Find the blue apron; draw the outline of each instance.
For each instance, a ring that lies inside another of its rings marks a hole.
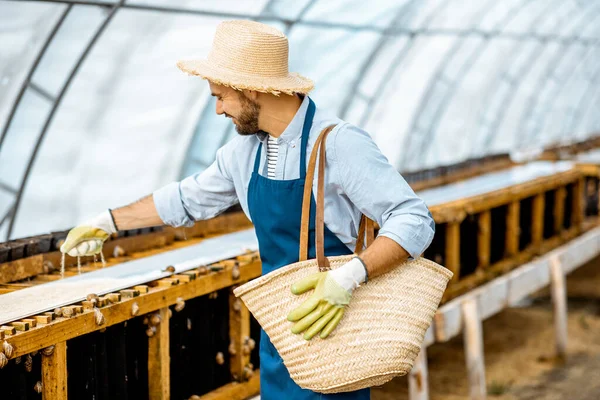
[[[315,104],[310,98],[302,132],[300,166],[300,178],[293,180],[273,180],[259,175],[262,143],[258,147],[253,171],[248,189],[248,207],[256,232],[262,264],[262,273],[267,274],[276,269],[299,261],[299,252],[302,204],[306,173],[306,149],[315,111]],[[371,399],[369,388],[358,391],[333,394],[321,394],[299,387],[291,378],[281,358],[265,333],[261,329],[260,352],[260,366],[261,400],[302,400],[306,399],[365,400]],[[326,257],[353,254],[325,225],[324,234],[324,249]],[[316,258],[315,239],[315,200],[311,197],[308,259]]]

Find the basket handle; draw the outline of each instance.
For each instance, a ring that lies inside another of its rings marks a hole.
[[[300,239],[300,248],[299,261],[306,261],[308,257],[309,223],[312,188],[312,183],[314,179],[317,156],[317,152],[319,156],[319,166],[317,187],[316,206],[315,240],[317,261],[320,269],[326,270],[330,268],[329,262],[324,253],[324,180],[326,153],[326,138],[336,125],[331,125],[323,130],[315,142],[308,164],[303,196]],[[368,247],[374,240],[374,225],[372,220],[368,218],[363,214],[361,217],[355,251],[356,254],[363,249],[365,234],[366,231],[366,242]]]

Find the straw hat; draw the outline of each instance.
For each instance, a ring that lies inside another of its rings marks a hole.
[[[228,86],[237,90],[248,89],[278,95],[282,93],[290,94],[297,93],[307,94],[314,86],[311,80],[296,73],[289,73],[288,68],[288,41],[286,36],[278,30],[268,25],[252,21],[242,20],[224,21],[218,25],[211,50],[206,60],[179,60],[176,65],[183,71],[191,75],[199,76],[216,84]]]

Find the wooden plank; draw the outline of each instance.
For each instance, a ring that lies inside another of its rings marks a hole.
[[[554,210],[553,209],[554,217],[554,233],[557,234],[563,230],[564,220],[565,202],[567,194],[566,187],[562,186],[557,189],[555,193]]]
[[[196,237],[204,237],[213,234],[228,232],[228,233],[252,227],[251,223],[242,211],[223,214],[218,217],[206,220],[197,221],[193,227],[182,229],[181,228],[165,227],[164,230],[173,233],[178,240]]]
[[[413,367],[409,374],[408,381],[409,379],[409,400],[429,400],[428,379],[428,371],[426,347],[422,347],[413,365]]]
[[[52,352],[48,355],[42,354],[42,398],[45,400],[67,400],[67,375],[66,342],[64,341],[55,344]]]
[[[487,210],[479,214],[478,221],[477,242],[478,260],[478,264],[477,268],[482,269],[490,265],[491,243],[491,211]]]
[[[561,246],[549,253],[517,268],[441,306],[436,313],[434,319],[435,337],[438,342],[448,341],[459,334],[463,326],[462,303],[471,298],[478,302],[481,319],[487,318],[521,300],[526,296],[536,291],[550,283],[550,260],[556,257],[559,261],[564,275],[585,264],[600,254],[600,227],[596,227],[583,235]]]
[[[485,369],[483,349],[483,339],[482,322],[479,315],[477,302],[473,299],[468,299],[462,303],[462,309],[464,325],[464,335],[465,357],[467,366],[469,385],[470,398],[474,400],[485,400],[487,395],[485,376]]]
[[[11,341],[15,348],[15,358],[49,346],[57,342],[66,340],[116,324],[123,322],[131,318],[132,303],[137,302],[139,306],[139,316],[177,303],[178,298],[189,299],[208,294],[220,289],[247,281],[261,275],[261,265],[258,261],[240,268],[240,279],[234,280],[231,275],[231,271],[226,269],[224,273],[213,273],[201,276],[191,282],[163,288],[156,288],[146,294],[141,294],[137,297],[127,297],[122,295],[122,301],[114,304],[110,304],[101,310],[107,323],[101,326],[96,325],[93,313],[88,312],[76,315],[67,319],[62,318],[26,332],[21,332],[13,337]]]
[[[508,287],[507,300],[507,305],[515,305],[528,295],[536,290],[538,290],[548,285],[550,281],[548,269],[548,259],[546,257],[542,258],[536,259],[511,273]]]
[[[507,217],[505,245],[505,252],[507,256],[513,256],[517,254],[519,250],[520,228],[520,201],[514,201],[508,204]]]
[[[573,191],[572,211],[572,215],[571,217],[573,226],[579,227],[584,220],[584,214],[585,206],[584,208],[585,200],[585,191],[584,178],[581,178],[576,181]]]
[[[544,220],[544,216],[545,200],[544,193],[540,193],[533,197],[532,212],[532,246],[537,249],[541,244],[543,240]]]
[[[156,248],[168,246],[174,242],[175,238],[174,228],[164,227],[163,231],[128,237],[115,238],[106,242],[103,247],[103,253],[107,259],[113,256],[114,249],[118,246],[128,254],[149,251]],[[61,255],[59,251],[51,252],[11,262],[0,264],[0,283],[19,280],[35,276],[41,276],[45,271],[43,264],[47,262],[55,269],[60,269]],[[252,226],[242,212],[234,212],[218,216],[208,221],[199,221],[193,229],[201,233],[209,230],[213,233],[231,232]],[[85,257],[80,260],[84,263],[82,271],[86,271],[99,268],[101,264],[97,263],[95,267],[89,267],[84,264],[94,264],[92,257]],[[77,258],[67,257],[66,262],[66,268],[77,266]],[[49,275],[48,280],[60,279],[60,276]],[[195,241],[191,241],[182,246],[191,245]],[[121,262],[123,257],[116,261]]]
[[[230,355],[230,369],[234,380],[242,381],[246,380],[246,375],[243,371],[250,362],[250,355],[252,348],[256,345],[250,337],[250,315],[249,311],[242,301],[234,296],[232,287],[229,294],[229,311],[230,327],[229,329],[230,343],[229,351]]]
[[[149,338],[148,361],[149,398],[152,400],[166,400],[170,398],[170,364],[169,341],[169,310],[167,306],[159,310],[160,322],[156,327],[156,333]]]
[[[468,198],[464,198],[446,203],[434,205],[429,208],[436,223],[442,223],[455,220],[455,216],[464,213],[474,214],[529,197],[533,196],[541,192],[552,190],[565,185],[576,181],[582,177],[582,172],[576,168],[564,172],[540,178],[524,183],[520,184]]]
[[[446,264],[446,268],[453,272],[452,282],[457,282],[460,277],[460,222],[452,222],[447,224],[446,233],[445,256]]]
[[[21,259],[0,264],[0,283],[6,283],[25,279],[45,272],[43,266],[44,258],[42,254]]]
[[[557,356],[566,361],[567,353],[567,307],[566,288],[565,277],[559,259],[555,257],[550,260],[551,292],[554,311],[554,319],[556,342],[556,346]]]
[[[245,382],[234,382],[223,386],[202,396],[194,396],[190,397],[190,400],[221,400],[225,399],[232,400],[243,400],[258,394],[260,391],[260,380],[258,371],[256,371],[252,378]]]

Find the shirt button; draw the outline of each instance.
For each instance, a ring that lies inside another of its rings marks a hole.
[[[296,147],[296,145],[294,141],[291,142],[291,147],[294,148]]]

